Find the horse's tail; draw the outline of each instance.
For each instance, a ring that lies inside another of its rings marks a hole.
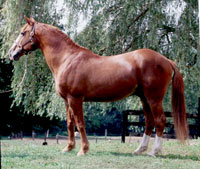
[[[175,64],[172,62],[171,61],[174,72],[174,73],[172,81],[172,109],[173,113],[175,130],[177,138],[183,143],[188,137],[188,128],[187,121],[185,104],[184,89],[184,85],[182,76]]]

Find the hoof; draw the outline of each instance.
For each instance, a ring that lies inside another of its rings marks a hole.
[[[66,146],[62,151],[63,153],[71,151],[72,150],[69,150]]]
[[[87,153],[82,150],[80,150],[77,154],[77,156],[81,156],[86,155],[86,154]]]
[[[133,152],[133,155],[139,155],[143,152],[147,150],[147,146],[142,146],[144,147],[140,147]]]
[[[152,157],[156,158],[156,155],[154,153],[150,152],[148,153],[147,154],[147,155]]]
[[[85,146],[83,147],[85,148],[81,148],[77,155],[77,156],[81,156],[86,155],[87,151],[88,153],[89,148],[89,144]]]
[[[159,149],[155,149],[157,150],[153,150],[150,152],[146,154],[150,156],[156,158],[157,155],[161,154],[161,150]]]
[[[75,148],[75,145],[68,145],[62,150],[63,154],[65,152],[69,152]]]

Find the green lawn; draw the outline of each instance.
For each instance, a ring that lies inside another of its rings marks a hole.
[[[63,140],[57,145],[55,140],[48,141],[48,146],[42,146],[42,140],[36,140],[34,141],[26,139],[22,140],[5,140],[1,141],[2,169],[9,169],[11,168],[16,169],[84,169],[143,169],[200,169],[200,140],[190,140],[189,145],[182,146],[175,140],[169,140],[171,141],[164,140],[163,145],[163,154],[156,158],[150,157],[145,154],[138,156],[133,156],[132,153],[138,145],[138,139],[135,139],[130,142],[128,137],[127,139],[127,143],[123,144],[118,140],[105,141],[105,140],[98,141],[96,144],[94,140],[90,140],[90,149],[89,153],[85,156],[77,157],[76,155],[80,147],[80,141],[77,141],[77,145],[76,149],[71,152],[67,153],[62,153],[61,151],[64,147],[67,141]],[[151,141],[151,147],[154,142]]]

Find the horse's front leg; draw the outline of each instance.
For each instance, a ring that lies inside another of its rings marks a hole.
[[[75,139],[74,135],[75,127],[75,123],[74,116],[72,111],[69,107],[68,103],[66,101],[65,103],[67,115],[67,121],[68,137],[68,142],[67,146],[63,149],[63,152],[68,152],[75,148]]]
[[[80,133],[81,139],[81,148],[77,155],[77,156],[84,155],[85,155],[85,154],[89,149],[89,144],[86,133],[85,126],[84,118],[83,113],[83,100],[82,98],[78,98],[70,97],[69,99],[68,97],[69,109],[71,110],[68,110],[74,112],[71,114],[73,114],[76,125]]]

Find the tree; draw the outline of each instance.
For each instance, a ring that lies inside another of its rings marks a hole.
[[[4,58],[10,46],[17,35],[21,27],[25,22],[23,18],[25,14],[34,16],[36,20],[58,26],[79,44],[89,49],[98,54],[107,56],[126,52],[140,48],[149,48],[157,51],[176,62],[184,77],[186,101],[188,112],[196,112],[197,104],[197,99],[200,95],[199,86],[200,88],[199,75],[200,60],[197,49],[198,41],[198,7],[196,0],[143,0],[139,1],[125,0],[76,0],[66,0],[62,10],[58,14],[54,1],[40,1],[36,0],[32,1],[11,0],[3,1],[3,7],[1,10],[0,17],[2,17],[0,30],[2,45],[0,52],[1,58]],[[24,70],[24,57],[18,62],[14,63],[12,82],[14,104],[23,108],[25,112],[42,115],[44,114],[50,117],[57,117],[64,119],[66,114],[63,102],[55,93],[54,82],[51,74],[40,51],[37,51],[28,56],[28,72],[23,86],[16,88],[22,78]],[[107,103],[103,104],[95,103],[84,104],[86,121],[97,128],[101,126],[100,121],[102,116],[106,116],[106,110],[115,107],[119,110],[130,109],[141,109],[140,101],[136,97],[113,103]],[[170,101],[171,92],[168,92],[164,102],[165,110],[171,110]],[[77,28],[81,25],[79,17],[88,22],[80,33]],[[63,11],[67,11],[65,16]]]
[[[39,114],[39,115],[48,114],[49,117],[53,117],[53,113],[49,112],[59,108],[59,106],[52,110],[53,109],[48,108],[49,105],[54,107],[53,102],[49,103],[52,98],[56,97],[54,93],[54,88],[53,79],[51,73],[46,64],[41,52],[38,50],[28,56],[24,57],[18,62],[14,62],[12,63],[14,67],[13,71],[13,75],[11,87],[13,88],[13,104],[22,107],[26,113]],[[1,53],[1,58],[4,58],[9,48],[19,33],[21,28],[25,23],[24,16],[34,16],[35,19],[41,21],[39,22],[44,22],[62,27],[62,24],[59,23],[61,16],[55,9],[50,7],[55,6],[54,1],[47,1],[43,0],[42,2],[37,0],[31,1],[25,1],[17,0],[13,1],[9,0],[4,2],[1,14],[3,17],[1,30],[3,35]],[[24,73],[24,63],[26,57],[28,57],[28,66],[26,79],[20,87],[16,87],[20,82]],[[9,62],[7,57],[5,62]]]
[[[45,106],[48,105],[49,100],[47,98],[43,103],[41,98],[42,96],[46,97],[46,94],[40,95],[41,92],[46,93],[48,86],[50,91],[52,89],[53,83],[51,74],[48,68],[40,51],[36,51],[36,52],[28,56],[28,70],[25,81],[19,86],[17,85],[21,82],[25,69],[25,56],[18,62],[10,62],[8,59],[7,53],[13,42],[18,35],[21,28],[25,23],[24,16],[33,16],[40,21],[55,25],[62,26],[59,22],[61,17],[54,8],[54,11],[51,7],[55,5],[53,0],[48,2],[44,0],[40,1],[37,0],[33,1],[9,0],[5,1],[5,0],[0,2],[0,60],[1,58],[0,67],[0,82],[1,86],[0,91],[4,91],[10,89],[12,86],[13,92],[0,95],[3,106],[8,108],[8,112],[3,111],[4,115],[1,122],[1,134],[4,130],[4,134],[11,129],[13,133],[15,130],[19,130],[20,123],[24,123],[24,126],[28,127],[32,127],[32,125],[37,125],[41,119],[46,124],[41,124],[41,126],[47,125],[49,122],[49,118],[43,118],[45,117],[38,118],[37,114],[41,116],[46,116],[47,111]],[[12,111],[9,111],[10,104],[12,104]],[[32,115],[23,114],[21,112],[30,113]],[[54,121],[52,124],[55,122],[55,118],[49,115]],[[25,119],[24,121],[21,119]]]
[[[141,48],[149,48],[157,51],[166,56],[166,57],[175,61],[183,74],[185,85],[185,93],[188,112],[197,112],[197,100],[200,95],[199,86],[199,80],[200,75],[198,70],[200,65],[198,61],[199,57],[197,50],[198,38],[198,19],[197,12],[198,14],[197,1],[191,0],[184,1],[182,0],[176,1],[172,0],[168,1],[164,0],[134,1],[129,0],[125,2],[121,0],[110,1],[106,0],[100,1],[96,0],[92,1],[86,0],[84,1],[67,1],[68,6],[69,5],[74,18],[81,14],[85,14],[85,18],[90,18],[88,24],[82,32],[78,34],[75,33],[75,40],[80,44],[87,47],[93,51],[101,55],[113,55]],[[167,93],[164,105],[167,110],[171,110],[170,98],[171,92]],[[121,106],[125,104],[127,105],[127,101],[119,103]],[[126,107],[134,107],[134,103]],[[135,101],[138,105],[138,100]]]

